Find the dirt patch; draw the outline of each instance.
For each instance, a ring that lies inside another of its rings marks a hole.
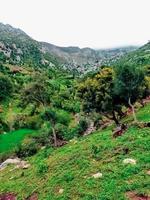
[[[27,200],[38,200],[38,196],[37,193],[33,193],[31,196],[26,199]]]
[[[3,194],[0,194],[0,200],[17,200],[16,195],[12,193],[7,193]]]
[[[134,192],[127,192],[126,195],[129,200],[150,200],[150,197],[142,195],[139,195]]]

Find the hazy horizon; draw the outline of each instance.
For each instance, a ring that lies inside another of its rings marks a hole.
[[[19,28],[25,32],[34,39],[40,41],[47,42],[58,46],[62,46],[66,47],[71,46],[76,46],[81,48],[88,47],[96,49],[104,49],[128,46],[140,46],[146,43],[150,38],[150,27],[148,26],[150,17],[149,6],[150,8],[150,0],[86,0],[37,0],[39,1],[31,0],[21,0],[23,1],[16,0],[12,1],[6,0],[1,0],[1,6],[0,21],[5,24],[9,24],[15,28]]]

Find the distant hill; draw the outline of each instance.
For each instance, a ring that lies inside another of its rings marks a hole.
[[[134,65],[141,66],[150,65],[150,40],[149,42],[136,50],[132,52],[129,52],[116,62],[116,64],[120,64],[118,65],[123,64]]]
[[[40,43],[36,41],[27,35],[26,33],[19,29],[17,29],[9,25],[5,25],[1,23],[0,24],[0,61],[5,63],[21,65],[26,65],[36,67],[47,66],[52,65],[53,67],[56,63],[57,65],[56,60],[53,56],[49,54],[45,54],[41,51],[41,47]]]
[[[84,73],[95,70],[100,66],[105,65],[109,65],[113,62],[117,61],[122,56],[129,52],[133,51],[137,49],[137,47],[133,46],[122,47],[110,49],[98,50],[93,49],[89,48],[69,47],[61,47],[51,44],[44,42],[39,42],[33,39],[29,36],[23,31],[15,28],[7,24],[7,25],[0,23],[0,61],[3,62],[15,65],[24,65],[36,67],[45,67],[47,66],[56,67],[60,66],[62,69]]]
[[[97,50],[89,48],[69,47],[63,47],[55,46],[55,45],[43,42],[41,44],[44,52],[48,52],[54,55],[61,60],[65,67],[67,66],[67,68],[74,68],[82,72],[94,70],[99,66],[105,65],[109,65],[113,62],[117,61],[118,60],[127,53],[133,51],[137,49],[139,47],[133,46],[121,47],[109,49],[99,49]]]

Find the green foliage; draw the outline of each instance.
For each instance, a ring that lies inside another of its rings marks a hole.
[[[19,157],[28,157],[34,155],[39,150],[39,146],[38,145],[33,139],[29,138],[28,138],[26,139],[25,139],[21,145],[15,150],[16,155]]]
[[[123,99],[128,103],[129,98],[130,98],[132,103],[134,103],[137,99],[142,97],[144,92],[144,89],[146,88],[143,88],[144,84],[144,73],[142,69],[134,66],[123,65],[125,66],[119,66],[116,70],[115,88],[115,93]]]
[[[104,68],[92,78],[88,78],[84,81],[79,84],[78,89],[78,93],[79,97],[83,100],[83,107],[85,111],[96,110],[97,112],[110,110],[111,111],[113,106],[112,103],[112,96],[113,84],[114,74],[113,69],[109,68]]]
[[[51,129],[47,132],[40,132],[40,133],[33,136],[32,137],[36,143],[40,145],[41,146],[49,146],[50,148],[51,143],[51,139],[52,133]]]
[[[25,87],[22,92],[22,96],[21,94],[23,104],[25,104],[25,105],[30,103],[34,103],[38,105],[47,105],[45,104],[50,103],[50,98],[51,92],[49,88],[48,87],[47,83],[45,79],[45,77],[36,77],[36,80],[34,82],[30,83],[27,85]]]
[[[0,61],[3,63],[7,62],[6,61],[6,57],[3,52],[0,52]]]
[[[92,145],[91,150],[93,158],[98,159],[99,157],[99,155],[101,151],[100,147],[99,147],[96,145]]]
[[[21,143],[26,136],[30,134],[33,134],[33,130],[25,129],[20,129],[20,130],[9,132],[8,132],[5,134],[0,134],[0,144],[1,142],[0,149],[0,153],[4,152],[8,153],[9,152],[15,151],[13,150],[16,149]]]
[[[13,85],[11,81],[8,77],[9,76],[0,75],[0,101],[4,100],[12,94],[13,90]]]
[[[74,175],[70,172],[65,174],[64,173],[64,178],[63,179],[68,183],[72,181],[73,181],[74,177]]]
[[[28,159],[31,166],[29,169],[24,172],[25,176],[21,176],[21,169],[14,171],[14,166],[10,166],[1,171],[0,192],[6,191],[10,192],[12,191],[16,194],[18,199],[24,199],[38,189],[38,199],[41,200],[50,198],[54,200],[63,199],[72,199],[72,197],[76,199],[109,199],[125,200],[126,192],[131,191],[136,191],[137,194],[149,195],[149,176],[146,172],[149,170],[150,156],[149,157],[150,147],[149,143],[150,139],[149,128],[138,129],[137,127],[131,126],[122,136],[112,140],[112,132],[111,128],[99,131],[86,137],[74,140],[70,142],[65,146],[61,148],[53,149],[50,148],[50,154],[45,153],[45,149],[41,150],[38,154]],[[146,122],[150,121],[150,104],[146,104],[145,108],[140,109],[137,113],[138,118]],[[131,158],[136,160],[136,165],[127,165],[123,164],[123,160],[127,158]],[[94,180],[93,175],[99,172],[102,173],[102,177]],[[63,193],[59,195],[59,190],[60,188],[64,189]],[[38,165],[43,166],[38,169]],[[10,180],[9,177],[15,177]],[[129,120],[131,116],[125,120]],[[124,151],[128,148],[128,152]]]
[[[39,163],[38,162],[37,171],[37,175],[42,176],[40,175],[45,175],[48,171],[48,166],[44,161]]]

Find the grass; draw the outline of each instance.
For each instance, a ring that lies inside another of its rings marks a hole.
[[[26,198],[34,192],[38,193],[39,200],[116,200],[123,200],[127,199],[125,195],[126,191],[135,191],[139,194],[143,194],[150,195],[150,176],[146,173],[150,168],[150,128],[146,128],[140,129],[132,125],[124,135],[115,139],[112,136],[112,131],[108,129],[102,131],[98,131],[91,135],[81,138],[77,140],[75,139],[71,141],[64,147],[56,149],[44,149],[34,156],[27,159],[32,166],[26,170],[18,169],[11,171],[14,166],[9,166],[0,172],[0,193],[5,192],[14,192],[17,196],[17,200],[22,200]],[[150,104],[140,110],[137,114],[139,120],[146,121],[150,121]],[[122,163],[125,158],[131,158],[136,159],[137,163],[136,165],[126,165]],[[104,175],[99,179],[95,179],[91,176],[99,171]],[[59,195],[59,189],[64,189],[63,193]]]
[[[26,135],[31,134],[35,131],[28,129],[21,129],[19,130],[10,132],[5,134],[1,134],[0,137],[0,153],[6,153],[12,151],[13,151],[14,147],[15,149],[20,143],[21,145],[22,140],[24,139]]]

